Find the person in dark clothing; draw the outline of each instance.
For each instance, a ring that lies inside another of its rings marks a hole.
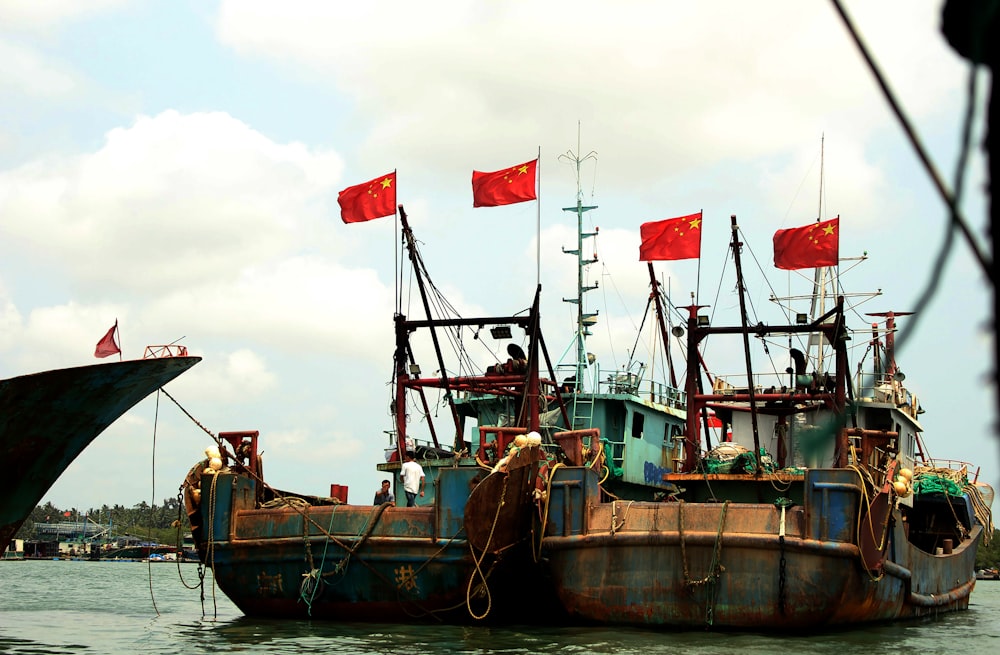
[[[394,496],[390,489],[390,480],[383,480],[381,486],[380,490],[376,492],[374,499],[374,505],[381,505],[387,503],[395,505]]]

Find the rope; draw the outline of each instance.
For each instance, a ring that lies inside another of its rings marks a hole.
[[[155,505],[155,467],[156,441],[158,422],[159,398],[159,392],[156,397],[154,414],[154,418],[151,451],[151,497],[149,522],[149,526],[147,532],[147,541],[153,544],[152,529],[152,509]],[[147,556],[147,576],[151,602],[153,608],[156,616],[160,616],[156,603],[152,579],[152,560]],[[152,554],[152,548],[149,553]]]
[[[969,494],[969,498],[972,504],[976,518],[984,528],[984,545],[989,545],[993,537],[994,527],[992,517],[992,512],[990,507],[983,498],[980,489],[976,486],[971,484],[966,486],[964,490]]]
[[[505,473],[502,489],[494,518],[489,535],[480,558],[476,557],[471,541],[468,542],[475,569],[469,580],[466,593],[466,607],[470,615],[477,620],[481,620],[488,616],[492,607],[492,599],[487,582],[487,574],[483,574],[480,566],[487,553],[489,545],[492,540],[501,510],[505,503],[507,485],[510,476]],[[483,582],[476,586],[477,593],[481,589],[487,600],[487,606],[485,611],[482,615],[478,615],[472,610],[471,600],[473,585],[477,573]]]
[[[713,605],[715,584],[725,568],[721,563],[722,536],[725,526],[725,522],[730,501],[726,500],[723,504],[713,552],[713,556],[708,573],[705,577],[699,580],[691,580],[687,558],[683,522],[683,513],[685,501],[680,500],[678,510],[678,527],[681,549],[684,580],[684,587],[691,593],[696,586],[707,585],[710,590],[706,597],[705,616],[706,626],[711,626],[714,622],[714,609]]]
[[[183,553],[182,521],[185,504],[183,497],[183,485],[178,492],[178,518],[173,522],[176,529],[176,545],[178,552]],[[203,574],[201,564],[199,561],[199,583],[190,586],[185,580],[182,571],[181,565],[182,557],[178,557],[176,561],[178,576],[183,586],[188,589],[193,590],[199,587],[203,582]]]
[[[684,586],[689,589],[712,582],[726,569],[721,564],[722,534],[724,530],[727,512],[730,500],[724,501],[717,532],[712,561],[709,572],[704,578],[697,580],[691,580],[686,551],[686,540],[684,534],[683,512],[686,502],[680,499],[678,510],[678,526],[681,548],[684,579]]]
[[[347,554],[332,571],[326,572],[321,575],[325,577],[331,576],[341,572],[345,569],[350,559],[367,541],[373,533],[382,515],[388,508],[392,506],[390,503],[383,503],[372,510],[361,529],[356,536],[355,542]],[[331,512],[331,521],[328,533],[332,531],[333,512]],[[326,546],[324,548],[324,559],[325,561]]]
[[[869,495],[869,489],[875,486],[869,472],[851,464],[848,468],[853,470],[859,475],[862,498],[859,502],[856,524],[856,540],[863,569],[872,581],[877,582],[885,575],[884,569],[876,576],[871,573],[871,568],[865,559],[863,550],[860,548],[861,544],[862,514],[867,515],[869,531],[873,544],[877,543],[876,550],[881,553],[885,547],[888,534],[889,518],[890,514],[887,518],[880,538],[876,538],[871,511],[871,499]]]
[[[325,561],[329,540],[324,541],[323,557],[319,569],[316,568],[313,559],[308,525],[303,523],[303,538],[307,561],[309,565],[309,571],[302,575],[303,579],[300,585],[300,600],[304,601],[307,607],[307,615],[311,618],[312,603],[320,587],[321,580],[319,573],[325,565]],[[331,532],[336,506],[331,512],[329,530]]]
[[[617,500],[612,500],[612,507],[611,526],[610,531],[612,536],[624,526],[627,519],[627,515],[631,507],[635,501],[629,500],[626,506],[625,512],[620,522],[616,526],[617,510]]]

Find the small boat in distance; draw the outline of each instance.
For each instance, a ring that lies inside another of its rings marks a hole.
[[[112,423],[143,399],[199,362],[201,357],[174,354],[181,352],[177,346],[147,348],[147,358],[53,370],[0,380],[0,543],[5,549],[31,511],[77,456]]]
[[[677,470],[663,476],[674,488],[663,502],[629,501],[602,495],[597,474],[588,467],[565,466],[553,471],[540,525],[542,559],[564,610],[572,617],[589,622],[659,627],[796,631],[918,617],[965,609],[976,580],[974,569],[977,547],[992,536],[992,488],[977,481],[978,470],[971,465],[932,458],[923,443],[919,400],[906,388],[894,354],[895,312],[875,314],[884,321],[854,332],[848,327],[845,296],[840,294],[829,311],[818,297],[814,314],[782,312],[796,320],[787,324],[749,323],[744,303],[745,284],[740,264],[741,232],[733,216],[731,248],[735,264],[741,318],[735,325],[714,326],[696,303],[687,308],[687,418]],[[701,347],[708,337],[741,336],[743,372],[725,376],[709,372]],[[860,335],[870,339],[871,372],[852,378],[847,345]],[[769,361],[767,374],[752,367],[752,351]],[[831,277],[818,268],[814,292],[820,294]],[[709,382],[702,391],[700,375],[703,365]],[[720,426],[709,443],[712,424]]]

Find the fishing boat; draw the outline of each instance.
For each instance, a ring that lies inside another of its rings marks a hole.
[[[147,347],[147,358],[53,370],[0,380],[0,525],[0,543],[6,548],[26,518],[58,478],[85,448],[112,423],[143,399],[196,364],[202,358],[182,354],[177,346]]]
[[[533,565],[529,535],[540,461],[544,460],[539,419],[541,399],[556,400],[554,376],[539,328],[539,286],[529,308],[509,315],[482,317],[439,316],[433,309],[450,307],[430,281],[402,205],[398,206],[402,232],[427,317],[411,320],[397,310],[394,320],[395,333],[391,447],[375,467],[393,481],[396,499],[404,497],[400,474],[406,455],[411,452],[424,471],[426,493],[416,505],[347,503],[341,488],[333,484],[329,498],[277,489],[266,483],[258,444],[267,438],[256,431],[222,432],[185,479],[184,499],[201,562],[213,570],[215,583],[246,615],[279,618],[306,617],[350,621],[440,620],[454,622],[499,618],[507,608],[525,612],[525,602],[539,601],[545,594],[525,594],[521,573]],[[480,368],[469,360],[447,361],[442,344],[463,333],[477,337],[486,328],[504,342],[520,336],[525,348],[512,341],[506,345],[509,357]],[[490,403],[500,398],[511,413],[483,418],[455,401],[460,397],[476,397]],[[446,415],[445,426],[436,426],[429,396],[437,392]],[[421,412],[428,436],[421,438],[410,424],[412,407]],[[420,361],[430,353],[424,365],[438,369],[433,375],[422,374]],[[481,418],[474,427],[467,418]]]
[[[687,307],[686,427],[676,442],[675,469],[662,477],[672,490],[659,502],[609,498],[592,466],[554,467],[541,502],[539,539],[541,557],[563,609],[573,618],[598,623],[664,627],[790,631],[920,617],[967,608],[974,584],[976,547],[992,535],[992,488],[978,480],[978,469],[969,464],[932,458],[925,447],[919,399],[906,387],[893,350],[899,312],[875,313],[877,322],[856,332],[848,328],[846,295],[824,296],[833,269],[817,268],[810,312],[792,312],[776,324],[750,323],[745,307],[739,226],[733,216],[731,244],[742,318],[733,325],[715,326],[701,304]],[[719,376],[702,363],[707,338],[737,337],[741,373]],[[876,357],[852,377],[848,345],[860,337]],[[775,374],[767,375],[753,367],[754,348],[765,348]]]

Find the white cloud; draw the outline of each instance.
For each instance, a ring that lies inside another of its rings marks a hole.
[[[22,93],[28,96],[56,98],[68,96],[79,88],[79,83],[74,73],[66,69],[65,64],[51,59],[37,50],[19,43],[0,37],[0,59],[4,64],[0,69],[0,90],[6,94],[15,93]]]
[[[614,181],[650,182],[650,175],[665,175],[709,161],[722,153],[731,158],[760,158],[817,137],[826,127],[821,117],[851,115],[853,136],[862,142],[889,119],[883,100],[873,93],[874,83],[833,9],[795,2],[692,4],[683,2],[554,3],[506,2],[478,12],[449,4],[428,21],[429,6],[400,2],[370,2],[361,6],[302,1],[277,6],[264,0],[222,1],[217,26],[220,40],[240,53],[267,58],[332,79],[355,100],[357,111],[376,124],[362,150],[393,154],[394,161],[433,161],[454,167],[457,154],[485,151],[500,159],[512,148],[561,147],[577,119],[583,120],[588,143],[629,154],[608,173]],[[896,3],[888,7],[851,6],[859,27],[910,110],[922,116],[957,87],[961,65],[941,39],[927,42],[925,24],[936,21],[932,3]]]
[[[237,278],[244,267],[294,251],[310,236],[313,223],[329,220],[331,184],[339,178],[342,165],[338,155],[327,152],[310,152],[303,144],[277,144],[224,113],[182,115],[172,110],[153,117],[139,117],[132,126],[109,131],[104,147],[92,154],[36,161],[0,175],[0,205],[12,235],[28,245],[43,246],[53,265],[63,268],[89,296],[99,293],[94,286],[107,285],[149,293],[213,280]]]

